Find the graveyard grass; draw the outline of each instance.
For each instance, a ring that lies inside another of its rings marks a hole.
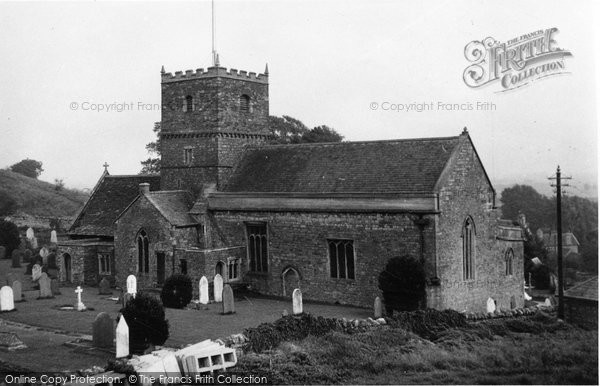
[[[235,370],[266,374],[274,384],[337,384],[341,383],[362,384],[598,384],[598,350],[597,331],[587,331],[574,327],[549,333],[534,334],[528,333],[510,333],[504,336],[495,336],[492,340],[478,339],[457,330],[451,333],[452,338],[440,343],[432,343],[402,329],[387,327],[350,334],[333,332],[321,337],[309,337],[300,341],[282,343],[276,349],[260,354],[250,353],[241,357]]]

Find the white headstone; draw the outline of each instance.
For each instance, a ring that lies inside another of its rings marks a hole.
[[[46,247],[42,247],[39,252],[40,257],[42,257],[43,264],[47,264],[48,263],[47,258],[50,252]]]
[[[127,357],[129,354],[129,329],[124,317],[125,316],[121,316],[118,323],[116,330],[116,358]]]
[[[42,267],[38,264],[34,264],[34,265],[32,268],[32,281],[38,281],[42,273]]]
[[[488,298],[487,303],[487,311],[488,313],[492,313],[495,312],[496,308],[496,304],[494,300],[492,298]]]
[[[0,311],[10,311],[14,309],[14,302],[13,291],[11,287],[7,286],[3,286],[0,290]]]
[[[76,310],[78,311],[82,311],[86,309],[85,305],[82,303],[81,296],[83,290],[79,285],[75,291],[74,291],[77,295],[77,302],[75,305]]]
[[[137,280],[135,276],[133,275],[129,275],[127,278],[127,293],[134,295],[137,293]]]
[[[50,242],[56,244],[58,242],[57,238],[57,234],[56,230],[52,230],[51,233],[50,238]]]
[[[376,297],[374,301],[374,318],[377,319],[382,317],[383,316],[382,307],[382,303],[380,297]]]
[[[301,314],[303,313],[303,309],[302,294],[301,290],[297,288],[298,289],[294,289],[292,296],[293,304],[293,315]]]
[[[34,230],[30,227],[29,227],[26,232],[26,236],[28,240],[32,240],[34,237]]]
[[[203,275],[199,282],[199,300],[201,304],[208,304],[209,300],[208,287],[208,281],[206,277],[204,276]]]
[[[221,302],[222,300],[223,283],[223,279],[221,275],[220,274],[216,274],[214,278],[214,298],[215,302]]]

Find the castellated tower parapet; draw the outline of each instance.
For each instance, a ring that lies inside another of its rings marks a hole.
[[[161,118],[161,190],[186,189],[198,195],[207,187],[222,187],[244,151],[245,145],[264,143],[271,135],[268,127],[269,107],[268,82],[268,70],[263,74],[219,67],[211,67],[204,69],[178,71],[173,74],[161,70],[162,113]]]

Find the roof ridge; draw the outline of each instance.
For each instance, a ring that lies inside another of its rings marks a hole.
[[[189,192],[185,190],[159,190],[157,191],[150,191],[149,193],[154,195],[161,194],[168,194],[181,193],[186,194]]]
[[[132,178],[136,177],[137,178],[160,177],[160,174],[139,174],[137,175],[108,175],[105,177],[116,178]]]
[[[329,146],[352,145],[383,143],[411,142],[416,141],[424,142],[428,141],[451,140],[458,140],[460,136],[450,136],[448,137],[432,137],[412,138],[384,140],[374,140],[354,141],[332,142],[305,143],[287,144],[257,144],[248,146],[249,149],[277,148],[282,147],[308,147]]]

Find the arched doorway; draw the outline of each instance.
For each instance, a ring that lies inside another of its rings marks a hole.
[[[300,288],[300,274],[296,269],[292,267],[287,267],[289,268],[284,269],[282,273],[283,293],[283,297],[291,297],[293,292],[295,288]]]
[[[72,261],[71,257],[68,253],[64,253],[63,256],[63,261],[64,277],[66,282],[71,282],[72,280]]]

